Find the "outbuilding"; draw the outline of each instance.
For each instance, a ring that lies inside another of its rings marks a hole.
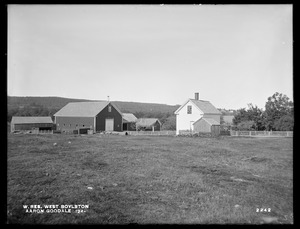
[[[79,129],[84,128],[90,128],[93,132],[108,131],[123,131],[123,117],[121,112],[112,102],[106,101],[100,101],[98,102],[73,102],[69,103],[56,113],[54,114],[56,126],[58,130],[65,131],[70,131]]]
[[[129,113],[123,113],[123,131],[134,131],[136,130],[136,126],[137,118],[133,115],[135,114]]]
[[[136,125],[137,129],[140,130],[145,130],[160,131],[161,127],[161,122],[156,118],[141,118],[137,120]]]
[[[11,132],[18,130],[20,131],[25,130],[31,130],[35,129],[42,130],[52,130],[53,128],[53,122],[51,118],[52,117],[45,116],[47,117],[25,116],[13,116],[11,122]]]
[[[211,118],[205,118],[203,117],[193,123],[194,132],[199,133],[210,133],[214,136],[218,136],[220,133],[220,123],[219,123],[215,120]]]

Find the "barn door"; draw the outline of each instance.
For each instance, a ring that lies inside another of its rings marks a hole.
[[[114,119],[106,119],[105,124],[105,131],[113,131],[114,129]]]

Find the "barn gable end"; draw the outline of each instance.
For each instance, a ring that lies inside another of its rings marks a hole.
[[[111,127],[110,131],[122,131],[122,114],[116,106],[110,102],[106,101],[101,101],[99,102],[85,102],[69,103],[55,114],[55,122],[57,125],[57,129],[62,130],[73,130],[81,128],[89,128],[94,130],[94,132],[99,131],[106,131],[108,121],[110,121]]]

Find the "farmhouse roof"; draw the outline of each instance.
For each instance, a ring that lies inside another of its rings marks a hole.
[[[156,118],[140,118],[139,120],[138,118],[136,125],[140,126],[149,127],[150,127],[158,121],[161,126],[161,122]]]
[[[137,118],[131,113],[124,113],[122,114],[123,116],[123,122],[136,122],[137,120]]]
[[[18,124],[27,124],[40,123],[38,124],[43,123],[45,123],[50,124],[48,123],[53,123],[52,119],[50,118],[52,117],[43,117],[29,116],[31,117],[27,116],[21,116],[23,117],[17,116],[13,116],[12,119],[11,123]]]
[[[221,112],[208,101],[202,100],[189,99],[173,113],[177,114],[190,100],[196,107],[197,107],[205,114],[221,114]]]
[[[211,118],[204,118],[202,117],[195,122],[192,124],[194,125],[202,120],[206,122],[210,125],[220,125],[220,123],[215,120]]]
[[[94,117],[106,107],[110,102],[108,101],[100,101],[98,102],[73,102],[69,103],[56,113],[55,112],[54,116],[83,117]]]

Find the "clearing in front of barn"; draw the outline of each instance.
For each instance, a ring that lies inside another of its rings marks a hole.
[[[179,137],[98,135],[87,136],[55,135],[16,135],[8,134],[8,176],[7,223],[36,224],[126,224],[130,223],[147,224],[256,224],[267,222],[289,224],[293,223],[293,138],[233,138],[229,137],[211,138],[197,138]],[[83,212],[77,214],[73,208],[71,213],[26,213],[23,205],[54,205],[89,205]]]

